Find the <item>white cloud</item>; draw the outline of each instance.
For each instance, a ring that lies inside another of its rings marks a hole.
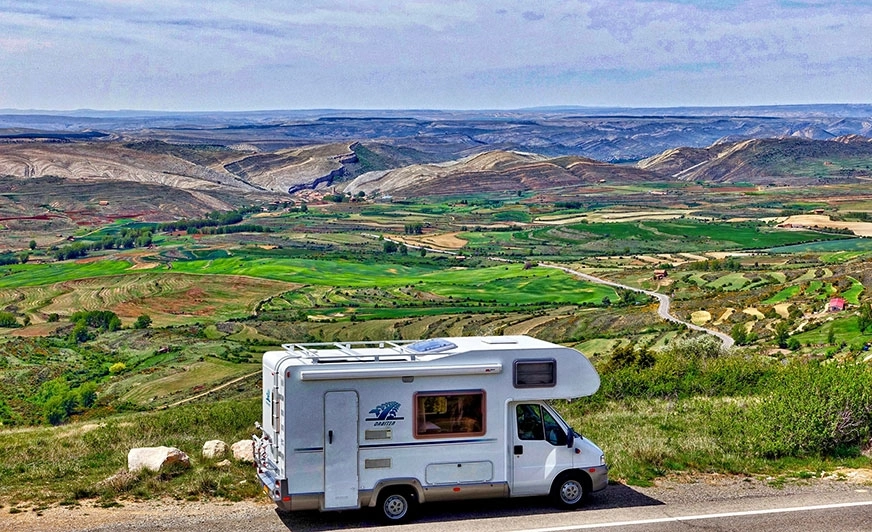
[[[868,96],[857,88],[872,83],[872,69],[865,68],[872,53],[872,11],[870,2],[763,0],[600,0],[564,1],[382,0],[375,2],[263,0],[257,3],[150,0],[72,0],[57,2],[0,0],[0,71],[17,82],[0,89],[0,107],[152,107],[156,108],[353,107],[478,107],[589,103],[614,105],[681,104],[683,96],[697,103],[717,104],[755,89],[759,103],[787,103],[816,94],[829,101],[849,101]],[[787,86],[778,79],[793,79],[801,88]]]

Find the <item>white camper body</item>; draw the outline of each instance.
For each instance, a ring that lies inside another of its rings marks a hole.
[[[580,503],[583,495],[606,487],[608,470],[601,449],[573,431],[545,401],[591,395],[599,388],[600,378],[586,356],[575,350],[525,336],[446,338],[413,342],[363,342],[283,345],[284,350],[265,353],[263,360],[263,418],[259,426],[263,434],[254,437],[255,460],[260,480],[279,508],[287,511],[308,509],[343,510],[376,505],[389,522],[406,518],[416,503],[474,498],[553,495],[561,506],[571,507]]]

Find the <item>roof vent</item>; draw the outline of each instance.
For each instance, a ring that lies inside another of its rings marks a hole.
[[[416,353],[433,353],[440,352],[456,348],[457,345],[445,339],[429,339],[415,342],[406,346],[405,349]]]
[[[483,343],[492,344],[518,344],[517,339],[513,337],[499,336],[493,336],[491,337],[485,337],[481,338]]]

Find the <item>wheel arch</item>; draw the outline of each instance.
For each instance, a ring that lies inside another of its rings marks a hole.
[[[549,493],[553,496],[565,480],[569,478],[573,478],[577,479],[581,482],[583,489],[583,499],[588,497],[592,491],[593,485],[592,479],[588,473],[582,469],[575,468],[565,470],[558,474],[552,483]]]
[[[381,494],[386,490],[390,490],[406,488],[419,504],[424,502],[424,492],[423,488],[418,480],[414,478],[396,478],[394,479],[387,479],[379,481],[373,488],[371,494],[370,499],[367,506],[371,507],[375,507]]]

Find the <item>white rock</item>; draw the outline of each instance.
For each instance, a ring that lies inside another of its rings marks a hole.
[[[176,463],[180,463],[186,466],[190,466],[189,458],[187,454],[176,448],[172,447],[161,446],[159,447],[134,448],[129,451],[128,456],[128,471],[133,472],[143,469],[158,471],[164,466]]]
[[[254,463],[252,440],[240,440],[232,445],[231,450],[234,459],[240,461]]]
[[[211,459],[222,458],[226,454],[228,447],[226,443],[220,440],[210,440],[205,443],[202,450],[202,455],[204,458]]]

